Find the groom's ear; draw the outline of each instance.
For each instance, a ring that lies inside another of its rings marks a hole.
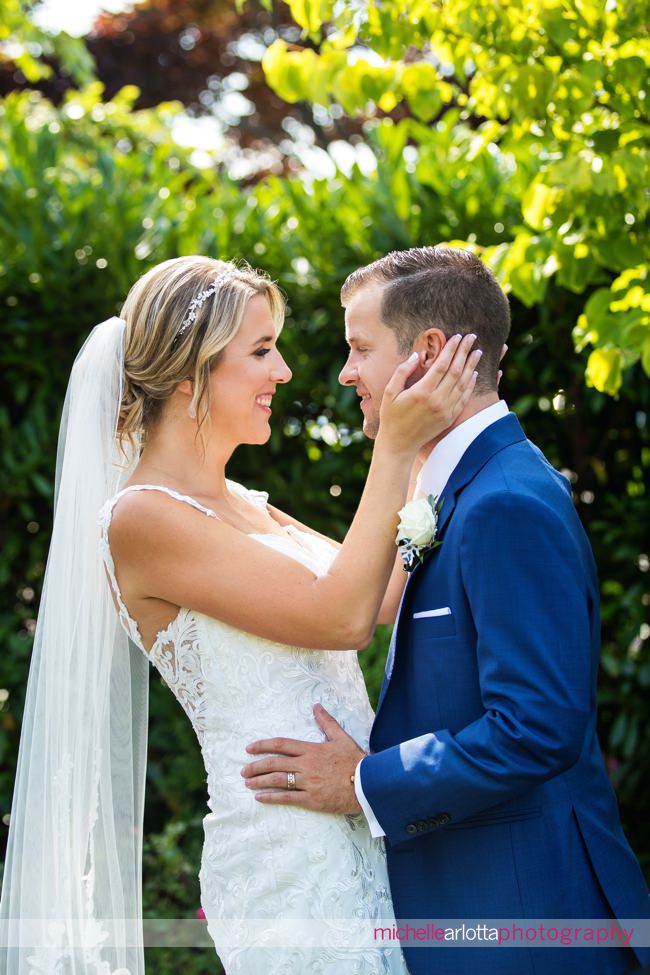
[[[419,364],[422,370],[427,371],[433,364],[439,356],[447,341],[447,338],[440,328],[431,328],[419,334],[413,345],[413,351],[418,353],[419,357]]]

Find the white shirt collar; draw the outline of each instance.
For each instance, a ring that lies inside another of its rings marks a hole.
[[[424,464],[418,476],[414,498],[431,495],[439,498],[453,471],[470,445],[486,428],[507,415],[509,411],[506,401],[501,401],[483,409],[454,428],[435,445]]]

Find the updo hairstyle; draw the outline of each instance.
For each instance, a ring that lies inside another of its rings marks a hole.
[[[168,260],[154,267],[137,280],[129,292],[121,312],[126,322],[124,356],[124,383],[117,430],[119,444],[124,449],[127,440],[132,449],[144,445],[160,418],[164,404],[179,383],[187,378],[193,380],[193,395],[188,408],[194,409],[197,419],[197,436],[207,419],[209,427],[210,398],[209,377],[226,347],[238,332],[249,300],[256,295],[265,295],[275,324],[279,331],[283,326],[285,305],[281,293],[268,276],[244,263],[237,265],[203,256],[185,256]],[[194,299],[212,286],[219,275],[215,293],[206,298],[195,311],[194,320],[179,334]]]

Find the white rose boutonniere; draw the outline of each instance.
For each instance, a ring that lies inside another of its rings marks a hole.
[[[436,539],[438,523],[438,516],[442,503],[442,499],[438,500],[437,496],[430,496],[410,501],[398,512],[400,519],[397,532],[396,540],[404,565],[404,570],[409,573],[420,563],[424,561],[425,556],[440,544]]]

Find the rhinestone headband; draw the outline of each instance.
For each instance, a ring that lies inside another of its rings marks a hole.
[[[228,268],[216,275],[212,284],[205,290],[201,292],[192,299],[184,319],[174,341],[177,341],[187,329],[192,325],[196,318],[197,313],[200,308],[207,299],[216,293],[219,285],[229,278],[237,274],[239,269],[233,268]]]

